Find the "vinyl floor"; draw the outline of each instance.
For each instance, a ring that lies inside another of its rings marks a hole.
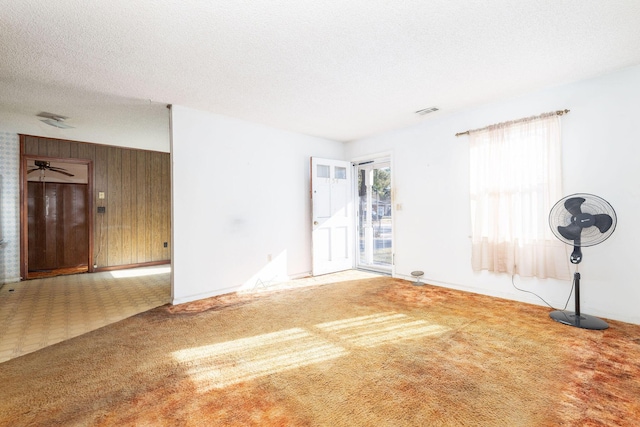
[[[4,284],[0,289],[0,362],[6,361],[74,337],[170,302],[171,291],[169,266],[156,266],[135,269],[61,276]]]

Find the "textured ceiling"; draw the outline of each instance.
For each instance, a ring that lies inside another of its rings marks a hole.
[[[111,113],[121,105],[125,111],[138,104],[156,105],[179,104],[302,133],[346,141],[430,119],[415,115],[413,111],[432,106],[441,108],[437,115],[520,95],[541,88],[584,79],[640,63],[640,0],[536,0],[526,1],[500,0],[470,1],[434,0],[296,0],[264,1],[228,0],[117,0],[88,2],[84,0],[0,0],[0,108],[31,115],[45,110],[70,117],[69,124],[93,121],[105,110]]]

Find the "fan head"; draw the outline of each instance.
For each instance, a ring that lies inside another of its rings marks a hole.
[[[617,219],[615,211],[607,201],[595,195],[584,193],[579,193],[565,197],[557,202],[550,211],[549,224],[554,235],[563,242],[576,247],[586,247],[598,244],[607,239],[615,230]]]

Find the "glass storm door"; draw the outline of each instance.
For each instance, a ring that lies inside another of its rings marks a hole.
[[[364,162],[356,166],[357,180],[357,235],[358,243],[357,264],[358,268],[388,273],[391,272],[393,261],[392,228],[391,170],[389,158],[381,161]]]

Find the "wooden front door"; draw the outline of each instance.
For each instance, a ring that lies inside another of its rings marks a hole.
[[[88,271],[89,262],[88,243],[88,197],[87,184],[43,182],[28,182],[28,278],[58,274]]]

